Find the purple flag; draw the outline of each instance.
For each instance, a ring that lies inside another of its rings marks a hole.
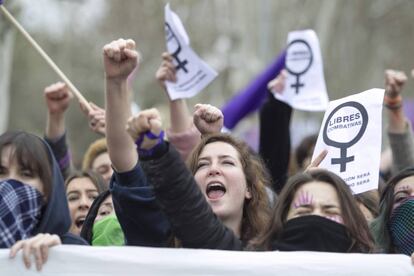
[[[275,78],[284,67],[285,63],[286,51],[284,50],[279,55],[270,65],[245,88],[242,90],[227,103],[221,109],[224,115],[224,126],[228,129],[233,129],[240,120],[250,113],[260,108],[266,97],[267,86],[268,82]]]
[[[3,0],[0,0],[0,5],[4,4],[3,3]]]

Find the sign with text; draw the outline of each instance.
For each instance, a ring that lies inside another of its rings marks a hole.
[[[194,96],[206,87],[206,86],[213,81],[217,74],[211,67],[198,57],[198,56],[190,47],[190,40],[179,17],[170,8],[168,3],[165,7],[165,32],[167,48],[168,52],[172,55],[176,71],[177,82],[166,82],[167,91],[171,100],[182,98],[189,98]]]
[[[372,89],[364,92],[341,99],[330,102],[324,117],[315,148],[312,160],[324,149],[328,149],[328,154],[318,167],[327,169],[341,176],[350,187],[355,194],[378,188],[381,146],[382,128],[382,112],[384,89]]]
[[[316,33],[312,30],[304,30],[298,31],[290,32],[288,36],[288,44],[286,52],[285,68],[288,73],[285,85],[285,89],[280,93],[273,93],[278,100],[285,102],[296,109],[308,111],[324,111],[327,107],[329,101],[327,93],[323,70],[323,65],[321,52],[319,42]]]

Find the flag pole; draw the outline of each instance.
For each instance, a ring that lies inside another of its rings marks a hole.
[[[78,101],[85,105],[85,106],[90,112],[92,109],[88,101],[84,97],[81,93],[52,60],[37,43],[23,27],[19,23],[8,11],[2,4],[3,0],[0,0],[0,9],[6,17],[21,33],[28,41],[38,52],[44,59],[48,64],[59,76],[67,85],[74,94]]]

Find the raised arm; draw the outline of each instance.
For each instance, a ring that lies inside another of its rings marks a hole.
[[[73,96],[65,84],[61,82],[57,82],[45,88],[44,92],[44,96],[46,103],[48,112],[47,113],[47,120],[45,132],[45,139],[51,148],[55,157],[58,162],[62,175],[66,178],[70,173],[72,165],[71,162],[71,158],[66,138],[65,113],[70,103],[70,101]]]
[[[284,90],[284,85],[287,73],[283,70],[277,77],[268,84],[269,93],[268,94],[268,100],[265,102],[260,111],[260,140],[259,151],[261,156],[265,162],[271,174],[273,182],[273,189],[278,194],[283,187],[287,179],[288,169],[290,154],[290,123],[292,108],[288,105],[274,98],[273,93],[280,93]]]
[[[185,131],[191,127],[191,116],[185,99],[178,99],[176,100],[169,100],[170,115],[171,125],[171,131],[175,133],[179,133]],[[173,58],[169,53],[165,52],[162,55],[162,62],[156,73],[156,78],[162,88],[167,95],[167,89],[165,83],[166,81],[173,82],[177,82],[175,67],[173,63]]]
[[[106,135],[109,154],[113,166],[115,170],[110,185],[114,205],[117,216],[125,235],[127,245],[146,246],[166,246],[169,233],[169,223],[160,209],[154,195],[152,187],[148,185],[147,180],[138,162],[138,156],[135,144],[136,136],[133,140],[125,129],[128,119],[131,115],[130,104],[130,91],[127,87],[127,77],[134,69],[137,64],[138,54],[136,50],[134,41],[120,39],[104,46],[104,60],[106,84]]]
[[[402,105],[403,103],[403,99],[401,93],[404,86],[407,80],[407,77],[403,71],[387,70],[385,72],[385,88],[386,90],[384,98],[384,105],[387,111],[386,112],[388,120],[388,132],[389,140],[393,156],[393,167],[394,171],[399,171],[407,167],[414,166],[414,139],[410,123],[404,114]]]
[[[200,190],[194,178],[172,145],[168,145],[161,137],[161,120],[157,111],[153,109],[141,112],[138,116],[130,120],[128,124],[128,131],[133,139],[137,139],[143,143],[138,143],[139,154],[141,163],[147,176],[149,182],[153,184],[157,199],[170,222],[174,233],[180,240],[184,247],[217,249],[238,250],[242,249],[241,241],[227,228],[223,224],[215,215]]]
[[[191,151],[197,144],[200,140],[200,134],[193,124],[187,103],[185,99],[170,100],[168,96],[170,115],[170,127],[166,130],[169,140],[177,149],[180,153],[183,159],[185,160]],[[165,83],[166,81],[173,82],[177,82],[175,67],[172,61],[172,56],[168,53],[162,53],[162,62],[156,73],[156,78],[166,95],[167,93],[168,95]]]
[[[103,51],[104,68],[105,72],[106,106],[106,134],[108,149],[112,165],[117,172],[123,172],[130,171],[137,163],[138,159],[134,142],[125,130],[125,126],[129,117],[131,116],[130,104],[131,94],[127,87],[127,77],[134,69],[138,63],[138,53],[135,48],[135,42],[132,40],[119,39],[104,46]]]
[[[384,105],[387,109],[388,121],[388,131],[392,133],[405,133],[407,129],[407,120],[405,116],[402,108],[403,100],[401,93],[404,86],[407,80],[407,77],[405,73],[401,71],[391,70],[385,70],[385,86]]]

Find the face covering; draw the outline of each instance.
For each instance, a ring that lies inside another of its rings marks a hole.
[[[410,197],[394,210],[391,216],[390,221],[388,224],[388,228],[390,232],[393,244],[399,253],[410,255],[414,252],[414,197]]]
[[[273,244],[273,249],[283,251],[312,251],[335,252],[342,252],[344,253],[349,251],[352,245],[352,241],[345,226],[341,224],[320,216],[314,215],[307,215],[288,220],[285,224],[283,232],[279,239]]]
[[[123,232],[116,216],[114,215],[110,215],[97,222],[93,224],[93,230],[92,246],[121,246],[125,244],[125,241]]]
[[[28,185],[22,183],[18,181],[9,179],[10,180],[0,181],[0,248],[9,248],[19,240],[26,239],[31,237],[41,217],[41,210],[44,202],[42,194],[36,189]]]

